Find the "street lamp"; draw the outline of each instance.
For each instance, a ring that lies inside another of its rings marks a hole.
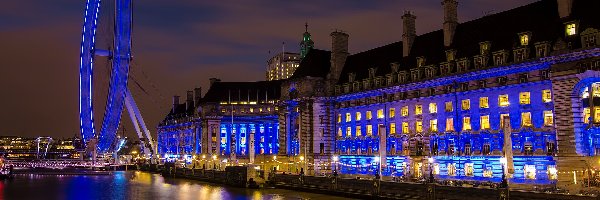
[[[434,159],[433,157],[429,157],[428,159],[430,174],[429,179],[430,183],[433,183],[434,181],[433,166]]]
[[[334,175],[337,175],[337,162],[339,161],[339,157],[336,155],[335,154],[332,158],[332,159],[334,163],[334,167],[333,165],[334,169]]]

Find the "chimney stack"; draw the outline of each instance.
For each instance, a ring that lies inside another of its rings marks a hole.
[[[194,95],[193,91],[187,91],[186,98],[187,96],[186,101],[186,111],[192,109],[193,109],[194,105]]]
[[[213,84],[213,83],[218,82],[222,81],[221,80],[217,78],[211,78],[209,79],[210,83],[210,86],[214,85]]]
[[[198,105],[202,96],[202,91],[201,87],[196,87],[198,88],[194,88],[194,101],[196,105],[194,106],[198,106]]]
[[[401,17],[403,21],[403,32],[402,36],[403,48],[403,57],[405,57],[409,56],[412,46],[416,37],[416,16],[414,15],[409,11],[405,11],[404,15]]]
[[[570,16],[572,8],[573,0],[557,0],[558,6],[558,11],[560,18],[564,18]]]
[[[444,11],[444,22],[443,26],[444,36],[444,45],[447,47],[451,45],[452,43],[456,28],[458,24],[458,18],[457,11],[458,1],[456,0],[443,0],[442,3]]]
[[[175,95],[174,97],[173,95],[173,102],[172,113],[175,113],[176,109],[176,107],[180,104],[179,99],[180,96]]]
[[[349,34],[336,30],[330,34],[332,41],[332,48],[330,62],[331,66],[330,71],[330,77],[331,81],[336,82],[339,78],[347,57],[349,55],[348,48],[348,42]]]

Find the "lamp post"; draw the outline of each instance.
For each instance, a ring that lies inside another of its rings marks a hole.
[[[429,159],[428,157],[429,169],[430,173],[429,174],[429,181],[430,183],[434,183],[433,165],[434,160],[431,156]]]
[[[339,160],[339,157],[336,155],[335,154],[332,158],[333,162],[333,175],[336,176],[337,176],[338,172],[337,174],[337,164]]]
[[[502,181],[500,185],[501,188],[507,188],[508,186],[508,182],[506,176],[507,172],[506,171],[506,166],[505,166],[507,162],[507,161],[506,157],[502,157],[501,159],[500,157],[500,161],[502,165],[502,173],[503,171],[502,177]]]

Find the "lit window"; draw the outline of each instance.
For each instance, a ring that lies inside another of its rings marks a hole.
[[[522,113],[521,114],[521,125],[525,127],[531,127],[532,125],[531,117],[531,113],[529,112],[524,112]]]
[[[547,126],[552,126],[553,124],[553,114],[551,110],[548,110],[544,111],[544,125]]]
[[[390,108],[389,111],[389,117],[391,118],[395,117],[395,108]]]
[[[482,108],[489,108],[489,101],[488,97],[480,97],[479,102],[479,107]]]
[[[372,125],[367,125],[367,131],[366,129],[367,133],[367,136],[372,136],[373,134]]]
[[[338,114],[337,122],[339,122],[337,123],[341,122],[341,114]]]
[[[419,105],[415,105],[415,115],[421,115],[423,112],[422,105],[418,104]]]
[[[600,123],[600,107],[593,107],[595,108],[594,111],[595,109],[594,115],[595,115],[594,119],[594,123]]]
[[[355,116],[356,120],[356,121],[360,121],[361,119],[361,113],[360,112],[356,112]]]
[[[436,132],[438,131],[437,126],[437,119],[434,119],[430,120],[430,131],[432,132]]]
[[[474,170],[473,163],[465,163],[465,176],[473,176],[474,174]]]
[[[402,122],[402,133],[407,134],[409,133],[409,127],[408,122]]]
[[[401,109],[401,115],[404,116],[408,116],[408,106],[403,106]]]
[[[548,165],[547,174],[548,172],[549,179],[554,180],[556,180],[558,178],[556,166],[554,165]]]
[[[534,165],[525,165],[524,167],[524,171],[526,179],[536,179],[536,166]]]
[[[525,105],[531,104],[530,103],[530,92],[521,92],[519,96],[519,100],[520,104]]]
[[[490,126],[489,115],[482,115],[480,118],[480,125],[482,130],[490,129]]]
[[[566,27],[566,34],[569,36],[575,35],[576,33],[576,24],[574,23],[569,23],[571,24],[567,24]]]
[[[415,122],[415,128],[417,133],[422,133],[423,131],[423,125],[422,121],[419,120]]]
[[[342,137],[342,129],[340,128],[338,128],[338,136],[341,137]]]
[[[453,118],[447,118],[446,121],[446,131],[454,131]]]
[[[506,118],[510,119],[509,114],[507,113],[505,114],[500,114],[500,128],[503,128],[504,126],[504,118]]]
[[[367,120],[371,120],[372,118],[372,112],[370,111],[366,111],[366,118]]]
[[[429,113],[437,113],[437,104],[435,103],[430,103],[429,106]]]
[[[455,163],[449,163],[447,169],[448,175],[451,176],[456,176],[456,168]]]
[[[361,128],[361,126],[356,126],[356,135],[357,137],[362,135]]]
[[[587,123],[585,124],[589,123],[591,115],[590,110],[590,108],[584,108],[583,112],[584,114],[584,123]]]
[[[499,95],[498,105],[501,107],[505,107],[509,105],[509,103],[508,94],[503,94],[505,95]]]
[[[346,137],[351,137],[351,127],[347,127],[346,133]]]
[[[445,102],[445,111],[448,112],[452,112],[453,110],[453,106],[451,101],[447,101],[449,102]]]
[[[470,108],[470,99],[465,99],[461,101],[462,105],[462,110],[469,110]]]
[[[255,109],[251,108],[248,110],[252,113],[255,111],[253,110]]]
[[[542,99],[544,103],[550,102],[552,101],[552,97],[551,92],[548,88],[547,90],[543,90],[542,93]]]
[[[346,122],[350,122],[351,120],[351,114],[350,113],[346,113],[346,117],[345,120]]]
[[[467,131],[471,130],[471,122],[470,117],[463,117],[463,131]]]
[[[395,123],[390,123],[390,134],[395,134],[396,132],[396,128]]]
[[[377,115],[379,119],[383,119],[384,117],[384,110],[383,109],[379,109],[378,111],[377,109]]]
[[[529,36],[526,34],[524,34],[520,36],[520,41],[521,45],[528,45],[529,40]]]

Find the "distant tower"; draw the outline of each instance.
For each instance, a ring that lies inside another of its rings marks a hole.
[[[308,25],[309,24],[305,23],[305,32],[304,32],[302,41],[300,43],[300,58],[302,59],[307,55],[309,50],[313,48],[314,48],[314,43],[311,38],[311,34],[308,31]]]

